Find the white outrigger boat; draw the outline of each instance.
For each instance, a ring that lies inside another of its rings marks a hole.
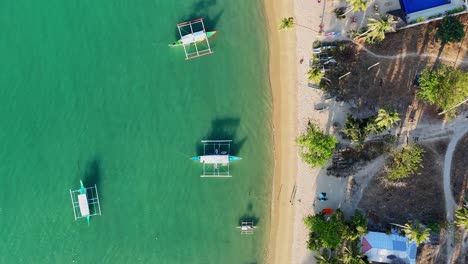
[[[70,195],[71,197],[75,220],[82,218],[86,218],[88,225],[90,224],[90,217],[92,216],[101,215],[101,211],[100,207],[99,198],[96,185],[91,187],[85,188],[83,183],[80,179],[80,189],[74,191],[70,190]]]
[[[254,233],[254,229],[257,228],[254,224],[254,222],[252,221],[241,221],[241,226],[236,227],[241,229],[241,234],[252,234]]]
[[[217,31],[212,31],[206,32],[205,27],[203,22],[203,18],[197,19],[177,24],[178,30],[180,35],[180,39],[168,45],[172,47],[182,46],[186,55],[186,59],[190,59],[206,55],[212,54],[213,52],[211,49],[208,39],[216,35]]]
[[[230,155],[230,144],[233,140],[202,140],[203,148],[203,155],[199,156],[192,157],[191,160],[198,161],[203,164],[203,172],[201,177],[231,177],[229,170],[229,166],[230,162],[235,161],[241,160],[240,157]]]

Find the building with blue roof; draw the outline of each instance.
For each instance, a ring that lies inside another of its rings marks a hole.
[[[368,256],[368,260],[372,262],[391,263],[395,259],[399,259],[404,261],[408,264],[415,264],[416,262],[417,247],[415,242],[411,242],[408,238],[393,234],[388,235],[384,233],[378,232],[370,232],[365,236],[361,238],[362,252]]]

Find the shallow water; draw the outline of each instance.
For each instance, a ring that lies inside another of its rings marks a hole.
[[[261,1],[120,1],[112,0],[67,2],[55,0],[35,2],[19,0],[4,4],[0,10],[0,27],[2,34],[0,45],[0,117],[1,121],[0,138],[0,237],[0,263],[262,263],[265,249],[272,168],[271,141],[271,96],[268,84],[267,45]],[[201,139],[233,139],[232,152],[244,159],[231,165],[232,179],[200,179],[201,166],[188,158],[198,154]],[[205,27],[220,31],[211,41],[214,54],[185,62],[182,49],[167,47],[176,37],[176,23],[205,16]],[[84,219],[74,221],[69,189],[79,189],[79,178],[87,185],[97,184],[103,216],[93,217],[89,227]],[[241,218],[255,219],[259,225],[254,236],[241,236],[236,228]]]

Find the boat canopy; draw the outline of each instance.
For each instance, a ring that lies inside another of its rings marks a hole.
[[[207,34],[203,31],[204,30],[200,31],[189,34],[182,36],[181,40],[184,45],[193,43],[205,40],[207,38]]]
[[[229,163],[229,155],[206,155],[204,156],[200,156],[200,162],[208,164],[225,164]]]
[[[78,196],[79,206],[80,212],[82,216],[90,216],[89,207],[86,194],[81,194],[79,195]]]

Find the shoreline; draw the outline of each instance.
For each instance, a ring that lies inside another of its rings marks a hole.
[[[271,219],[267,249],[267,263],[291,263],[292,259],[293,235],[295,210],[293,205],[289,202],[291,193],[295,185],[297,166],[297,153],[294,141],[296,136],[297,126],[296,76],[296,37],[295,30],[280,32],[278,26],[280,18],[284,16],[292,16],[294,12],[294,3],[282,0],[274,0],[272,1],[263,1],[267,22],[269,54],[269,76],[273,102],[273,129],[272,127],[274,146],[274,172],[272,184],[270,215]]]

